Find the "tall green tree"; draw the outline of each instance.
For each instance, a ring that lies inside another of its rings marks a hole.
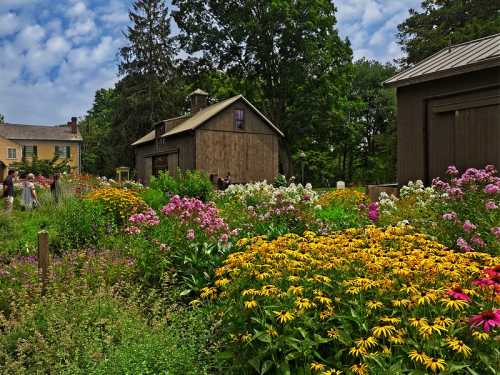
[[[400,62],[404,67],[418,62],[451,44],[461,43],[494,34],[500,33],[500,0],[424,0],[421,5],[422,11],[410,9],[410,16],[398,26],[398,41],[406,55]]]
[[[113,125],[114,141],[112,145],[118,157],[117,164],[133,165],[133,154],[130,146],[132,142],[152,129],[153,124],[161,120],[175,115],[184,102],[184,94],[182,90],[182,82],[179,78],[176,59],[177,51],[175,40],[171,35],[171,19],[168,8],[163,0],[135,0],[129,13],[131,24],[125,34],[129,43],[120,50],[119,74],[123,77],[116,86],[117,97],[116,110]]]
[[[0,113],[0,124],[1,124],[5,123],[5,119],[4,115]]]
[[[285,147],[289,157],[300,148],[311,147],[327,147],[328,142],[333,141],[334,128],[342,111],[346,96],[352,53],[348,42],[341,40],[336,29],[335,7],[330,0],[172,0],[177,9],[172,15],[181,30],[180,41],[187,54],[200,55],[214,67],[241,81],[251,82],[253,92],[243,92],[250,100],[254,101],[285,134]]]
[[[112,176],[115,164],[115,153],[110,145],[114,136],[112,126],[115,114],[115,110],[117,101],[117,94],[115,89],[101,89],[96,92],[93,105],[79,125],[83,139],[82,166],[84,172],[96,175],[101,175]]]

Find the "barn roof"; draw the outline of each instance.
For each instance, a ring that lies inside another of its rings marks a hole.
[[[419,83],[488,68],[500,66],[500,34],[495,34],[490,36],[464,43],[451,46],[446,48],[423,60],[412,67],[401,72],[390,78],[384,82],[385,85],[399,87]]]
[[[235,102],[241,99],[251,108],[273,129],[280,135],[283,136],[285,135],[268,119],[242,95],[237,95],[204,108],[190,117],[186,117],[186,120],[175,126],[160,137],[167,137],[188,131],[194,130]],[[155,131],[153,130],[132,144],[132,146],[135,146],[155,140]]]
[[[78,129],[76,134],[71,131],[70,127],[66,125],[62,126],[48,126],[34,125],[14,124],[6,123],[4,124],[0,124],[0,136],[12,140],[44,140],[67,141],[83,141]]]

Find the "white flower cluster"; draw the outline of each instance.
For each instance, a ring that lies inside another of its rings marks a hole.
[[[273,204],[282,201],[286,201],[293,204],[296,204],[300,202],[305,202],[312,205],[320,197],[312,188],[311,184],[302,185],[293,183],[288,186],[277,188],[263,180],[263,182],[249,183],[242,185],[230,185],[221,195],[227,198],[237,199],[241,202],[247,205],[251,202],[258,201]]]

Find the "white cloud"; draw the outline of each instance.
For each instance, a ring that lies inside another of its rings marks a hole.
[[[10,35],[18,31],[21,26],[21,22],[19,18],[15,13],[9,12],[4,14],[0,14],[0,37]]]
[[[366,5],[363,12],[362,21],[364,25],[369,25],[373,23],[375,23],[383,19],[384,17],[380,9],[380,4],[375,1],[371,1],[366,4]]]
[[[81,1],[76,3],[67,10],[67,15],[71,17],[79,17],[87,14],[88,12],[86,5],[82,2]]]
[[[16,38],[16,47],[22,50],[30,49],[38,47],[39,44],[45,36],[46,32],[40,25],[29,25],[20,31]]]

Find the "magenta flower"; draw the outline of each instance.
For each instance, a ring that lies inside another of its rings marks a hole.
[[[485,247],[485,245],[486,245],[484,241],[481,237],[479,233],[477,233],[471,238],[471,242],[476,245],[480,247]]]
[[[489,201],[486,202],[485,205],[486,210],[493,210],[498,208],[498,207],[494,201],[489,200]]]
[[[490,231],[492,235],[493,235],[498,238],[500,238],[500,227],[492,227]]]
[[[469,232],[476,229],[476,226],[469,221],[470,220],[465,220],[463,227],[464,231]]]
[[[442,215],[442,218],[445,220],[453,221],[457,219],[457,214],[455,212],[451,211],[451,212],[446,213]]]
[[[473,248],[468,244],[466,240],[465,240],[461,237],[459,237],[456,242],[457,245],[462,251],[467,252],[473,251]]]
[[[225,233],[221,235],[219,239],[219,241],[225,243],[227,242],[229,237],[227,237],[229,236]]]
[[[484,332],[489,332],[491,328],[495,327],[500,326],[500,310],[496,309],[494,310],[487,310],[477,315],[472,316],[469,320],[469,325],[474,328],[478,327],[482,327]]]
[[[194,240],[195,236],[195,231],[192,229],[188,229],[186,236],[187,239],[191,241],[192,240]]]
[[[458,169],[453,165],[449,165],[451,166],[448,166],[446,173],[453,176],[458,175],[459,173]]]
[[[500,191],[500,189],[497,185],[491,184],[489,184],[485,186],[484,191],[485,193],[490,194],[494,194]]]
[[[455,299],[463,300],[468,302],[472,300],[471,299],[467,294],[466,295],[460,286],[458,286],[448,291],[447,294]]]
[[[369,204],[368,209],[368,217],[372,222],[376,222],[378,220],[379,216],[379,206],[377,202],[373,202]]]

